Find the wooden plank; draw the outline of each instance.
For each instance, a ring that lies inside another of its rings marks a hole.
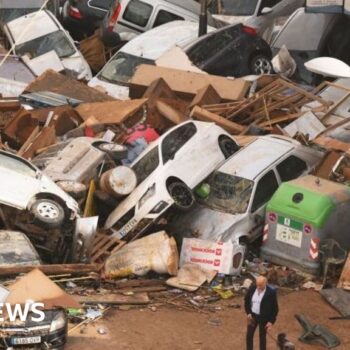
[[[116,124],[118,125],[123,123],[130,117],[134,115],[137,111],[141,109],[143,105],[147,102],[147,99],[135,99],[137,100],[117,101],[98,102],[92,103],[86,103],[82,104],[75,108],[83,120],[85,121],[92,117],[96,120],[101,124]]]
[[[348,256],[338,283],[337,287],[339,288],[343,288],[349,290],[350,290],[350,254],[348,254]]]
[[[221,99],[230,101],[235,100],[239,100],[245,96],[251,84],[250,82],[245,81],[242,79],[229,79],[219,76],[209,75],[184,71],[180,70],[150,65],[140,65],[137,68],[135,73],[130,82],[130,98],[138,98],[142,96],[147,87],[151,85],[154,80],[161,78],[169,85],[170,89],[184,98],[191,99],[196,95],[199,90],[209,84],[212,85],[219,95]]]
[[[134,295],[110,294],[102,295],[80,296],[75,296],[78,302],[91,305],[94,304],[98,304],[121,305],[145,305],[149,303],[150,299],[146,293],[138,293]]]
[[[40,131],[40,127],[38,126],[36,126],[26,141],[21,147],[17,153],[18,156],[22,156],[23,155],[25,151],[34,140],[36,138]]]
[[[276,124],[291,121],[297,119],[304,113],[299,113],[297,114],[283,116],[276,118],[272,118],[269,120],[264,122],[258,123],[259,127],[265,127]]]
[[[197,107],[194,107],[190,115],[190,117],[196,119],[209,122],[215,122],[215,123],[223,128],[230,133],[235,134],[241,133],[244,129],[245,128],[241,125],[228,120],[216,114],[210,112],[200,107],[196,106]]]
[[[166,103],[160,100],[157,100],[155,104],[157,109],[161,115],[171,122],[176,125],[188,120],[188,117],[187,117],[182,113],[176,110]]]
[[[207,85],[198,91],[191,103],[189,108],[192,108],[197,105],[202,106],[208,104],[216,104],[220,102],[221,100],[220,96],[217,92],[213,87],[212,85]]]
[[[98,272],[100,267],[96,264],[53,264],[51,265],[27,265],[19,266],[21,265],[13,266],[0,266],[0,276],[7,276],[16,275],[29,272],[35,269],[39,269],[40,270],[47,275],[58,275],[67,274],[76,275],[87,274],[93,272]]]

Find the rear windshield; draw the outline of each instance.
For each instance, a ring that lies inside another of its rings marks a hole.
[[[136,69],[138,65],[145,64],[149,64],[154,65],[154,61],[146,58],[134,56],[123,52],[119,52],[106,64],[101,72],[98,77],[109,82],[114,83],[118,83],[127,84],[133,76]]]
[[[221,14],[225,15],[236,16],[249,16],[254,14],[259,0],[223,0],[217,0],[221,2]]]
[[[30,59],[40,56],[54,50],[60,58],[63,58],[71,56],[75,53],[75,48],[68,39],[66,35],[63,31],[59,30],[40,37],[24,43],[17,46],[15,50],[17,55],[23,56],[28,55]]]

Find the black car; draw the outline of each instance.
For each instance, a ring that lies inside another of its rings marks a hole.
[[[67,338],[68,323],[66,314],[64,309],[58,308],[59,309],[47,310],[43,310],[45,317],[43,321],[38,322],[32,321],[30,313],[25,321],[7,322],[5,321],[0,324],[0,334],[3,334],[0,338],[0,348],[3,349],[23,349],[23,347],[36,349],[53,349],[58,350],[63,348],[66,342]]]
[[[253,74],[268,74],[273,71],[271,62],[272,54],[270,47],[263,39],[259,37],[255,29],[241,24],[234,24],[215,31],[201,37],[193,43],[188,46],[185,51],[189,58],[197,67],[210,74],[217,75],[238,77]]]
[[[70,33],[75,40],[80,40],[93,34],[109,11],[110,7],[114,4],[116,0],[67,0],[63,7],[63,24],[70,32]]]

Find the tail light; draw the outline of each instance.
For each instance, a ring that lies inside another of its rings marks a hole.
[[[119,15],[121,11],[121,6],[119,2],[118,1],[111,16],[108,25],[108,29],[109,31],[113,31],[113,29],[118,19]]]
[[[252,27],[247,26],[243,26],[242,29],[243,32],[249,35],[253,36],[257,36],[258,34],[256,29]]]
[[[78,8],[71,6],[69,6],[69,13],[70,17],[77,19],[82,19],[83,17]]]

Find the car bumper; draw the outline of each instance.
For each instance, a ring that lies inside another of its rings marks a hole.
[[[13,332],[6,332],[12,335],[0,336],[0,348],[6,347],[18,348],[23,349],[23,347],[28,348],[37,348],[40,344],[45,345],[43,344],[50,346],[47,348],[57,348],[65,345],[67,338],[67,329],[63,328],[57,331],[49,333],[43,334],[42,332],[32,331],[32,333],[28,327],[26,334],[21,333],[17,333],[14,327]],[[16,338],[30,338],[33,337],[41,337],[41,343],[32,344],[28,344],[18,345],[14,344]]]

